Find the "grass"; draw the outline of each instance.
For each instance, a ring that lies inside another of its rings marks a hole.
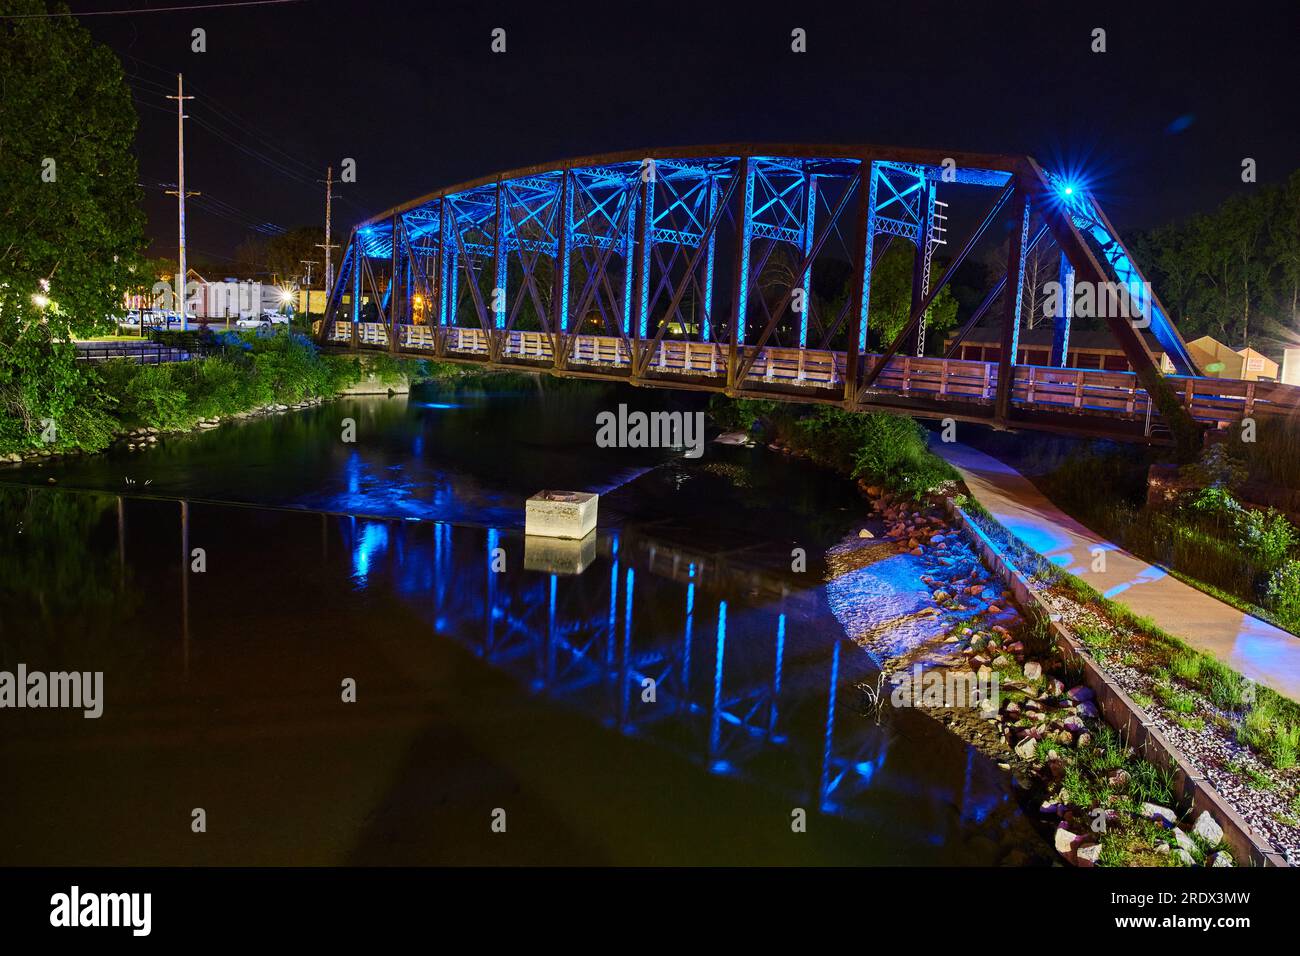
[[[1103,726],[1095,733],[1093,746],[1071,751],[1061,781],[1061,790],[1068,793],[1068,802],[1073,806],[1119,811],[1119,821],[1110,823],[1098,834],[1101,847],[1099,865],[1115,867],[1178,865],[1173,855],[1156,852],[1158,846],[1169,843],[1170,837],[1161,825],[1147,818],[1141,811],[1143,802],[1174,807],[1174,774],[1136,756],[1113,727]]]
[[[1230,761],[1223,765],[1224,769],[1236,776],[1242,778],[1246,785],[1259,790],[1273,790],[1277,785],[1272,779],[1254,767],[1235,761]]]
[[[928,449],[928,433],[912,419],[888,414],[851,412],[829,406],[808,406],[764,400],[733,399],[718,395],[711,399],[708,412],[722,428],[761,433],[767,441],[779,441],[815,462],[839,473],[874,484],[917,501],[957,479],[956,471]]]
[[[1073,517],[1147,561],[1161,566],[1178,579],[1244,612],[1300,635],[1300,590],[1294,584],[1282,595],[1273,588],[1279,568],[1289,559],[1300,560],[1300,532],[1278,513],[1241,506],[1227,489],[1240,487],[1244,481],[1285,489],[1300,489],[1300,421],[1268,419],[1259,421],[1256,442],[1219,443],[1206,450],[1197,463],[1180,469],[1185,479],[1210,488],[1211,494],[1187,493],[1169,507],[1147,507],[1147,471],[1157,460],[1153,452],[1107,443],[1043,438],[1032,443],[1014,442],[999,436],[986,440],[992,452],[1012,460],[1053,501]]]
[[[1198,709],[1192,691],[1201,695],[1236,721],[1238,739],[1278,771],[1292,768],[1300,758],[1300,704],[1250,681],[1215,658],[1193,648],[1152,621],[1107,598],[1079,578],[1051,564],[1000,525],[990,513],[971,498],[960,495],[954,500],[1023,572],[1060,589],[1080,605],[1099,611],[1111,627],[1079,627],[1077,638],[1095,654],[1114,655],[1119,649],[1140,659],[1137,666],[1157,678],[1152,690],[1155,698],[1175,716],[1188,717]]]

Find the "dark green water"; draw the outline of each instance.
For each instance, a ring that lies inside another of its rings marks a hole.
[[[139,451],[0,473],[0,669],[103,671],[105,704],[100,720],[61,710],[0,710],[0,864],[338,864],[342,863],[585,864],[997,864],[1011,848],[1040,846],[998,769],[926,718],[904,709],[868,719],[853,685],[871,674],[871,663],[844,635],[825,600],[819,554],[861,520],[861,503],[847,483],[768,451],[709,444],[698,462],[668,452],[596,449],[594,414],[623,402],[658,408],[693,397],[523,379],[515,389],[424,387],[407,398],[345,400],[305,412],[227,425]],[[602,492],[595,544],[565,548],[522,536],[522,499],[544,487]],[[808,571],[790,572],[791,548],[807,549]],[[190,832],[193,808],[207,811],[207,833]],[[343,418],[356,420],[357,442],[340,441]],[[206,570],[187,571],[193,548],[203,548]],[[341,701],[341,682],[356,681],[357,702]],[[806,811],[808,832],[791,832],[794,811]],[[505,833],[491,830],[495,810],[505,811]],[[492,571],[494,549],[503,549],[505,570]]]

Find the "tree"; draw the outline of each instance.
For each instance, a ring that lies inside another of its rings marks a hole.
[[[1277,300],[1280,314],[1284,309],[1288,311],[1291,330],[1300,334],[1300,170],[1295,170],[1277,195],[1275,213],[1269,220],[1268,256],[1277,264],[1279,284]]]
[[[0,400],[6,413],[0,423],[0,445],[35,444],[52,433],[44,421],[54,422],[57,445],[65,444],[66,429],[93,428],[84,392],[88,377],[76,367],[69,338],[109,328],[108,316],[117,311],[141,261],[143,227],[135,159],[131,151],[137,120],[117,57],[93,39],[72,16],[0,20],[0,260]],[[0,15],[46,13],[41,0],[0,0]]]
[[[894,242],[889,249],[873,266],[870,290],[869,328],[877,334],[882,347],[888,347],[902,330],[910,317],[912,305],[912,279],[915,250],[910,243]],[[935,299],[927,313],[927,343],[941,344],[943,332],[955,326],[957,303],[949,287],[945,286]],[[941,279],[944,271],[936,262],[931,273],[931,287]]]
[[[293,229],[270,238],[266,243],[266,268],[283,283],[306,274],[303,260],[315,260],[318,264],[313,273],[314,284],[319,288],[324,281],[323,250],[316,246],[324,242],[324,231],[322,227],[311,226]]]
[[[1232,258],[1231,276],[1229,280],[1233,301],[1240,304],[1241,328],[1241,342],[1248,347],[1250,343],[1252,301],[1260,295],[1267,282],[1269,269],[1261,254],[1264,245],[1269,204],[1274,190],[1266,189],[1253,196],[1233,196],[1225,203],[1220,212],[1220,240],[1227,248]]]

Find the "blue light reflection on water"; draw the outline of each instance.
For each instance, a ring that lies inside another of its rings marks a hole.
[[[857,648],[819,634],[824,652],[810,657],[808,636],[791,631],[791,619],[782,605],[731,601],[701,589],[695,564],[682,561],[679,581],[636,572],[644,554],[621,536],[602,535],[592,573],[577,576],[526,570],[518,552],[527,539],[511,531],[454,526],[449,523],[343,519],[350,530],[351,561],[357,589],[376,586],[381,567],[394,587],[435,628],[516,677],[532,691],[580,709],[628,735],[647,736],[675,749],[694,738],[700,747],[686,754],[710,773],[753,780],[765,786],[805,793],[806,805],[848,819],[874,820],[872,792],[906,790],[908,799],[948,808],[953,817],[936,833],[922,827],[915,839],[928,843],[949,841],[952,826],[981,825],[1005,798],[983,777],[973,782],[969,760],[960,775],[940,782],[910,780],[910,768],[882,777],[893,740],[852,715],[853,701],[839,699],[845,652],[858,657]],[[696,622],[715,626],[716,641],[693,658],[692,636]],[[658,702],[648,706],[639,693],[646,675],[656,674]],[[454,541],[470,545],[461,551],[477,568],[452,561]],[[765,753],[784,753],[775,766],[788,768],[772,776]],[[789,778],[789,767],[810,772],[801,784]],[[922,817],[932,829],[944,816],[938,811]],[[505,556],[505,571],[492,571],[494,556]],[[820,728],[808,725],[814,709],[821,714]],[[590,653],[604,644],[604,655]]]

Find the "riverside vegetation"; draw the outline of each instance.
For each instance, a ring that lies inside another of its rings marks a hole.
[[[1219,441],[1204,449],[1198,461],[1178,469],[1178,487],[1159,508],[1148,500],[1147,472],[1158,461],[1152,452],[1101,442],[1082,443],[1043,436],[1030,443],[1011,441],[1001,436],[986,436],[979,443],[985,450],[1012,463],[1068,514],[1137,556],[1164,567],[1180,579],[1229,604],[1300,635],[1300,536],[1292,517],[1275,508],[1253,505],[1248,498],[1260,488],[1300,498],[1300,423],[1260,420],[1255,442]]]
[[[324,355],[302,334],[279,332],[271,335],[229,332],[208,336],[206,346],[211,354],[183,362],[147,365],[116,359],[99,364],[76,362],[73,344],[50,339],[29,346],[42,352],[29,358],[24,367],[35,372],[23,376],[9,375],[0,367],[0,401],[9,413],[0,418],[0,455],[11,460],[50,454],[91,453],[104,449],[121,435],[147,430],[176,431],[193,428],[200,423],[272,406],[290,406],[334,396],[362,379],[362,364],[356,356]],[[419,379],[436,376],[446,371],[433,363],[409,363],[380,353],[367,357],[366,371],[391,384],[409,376]],[[190,339],[171,338],[168,343],[194,349],[200,344],[192,333]],[[68,397],[52,401],[51,394]]]
[[[1300,705],[1264,686],[1257,685],[1234,670],[1104,596],[1078,578],[1047,561],[1004,528],[980,504],[963,496],[956,501],[1024,575],[1105,672],[1111,675],[1196,768],[1252,827],[1290,858],[1300,851]]]

